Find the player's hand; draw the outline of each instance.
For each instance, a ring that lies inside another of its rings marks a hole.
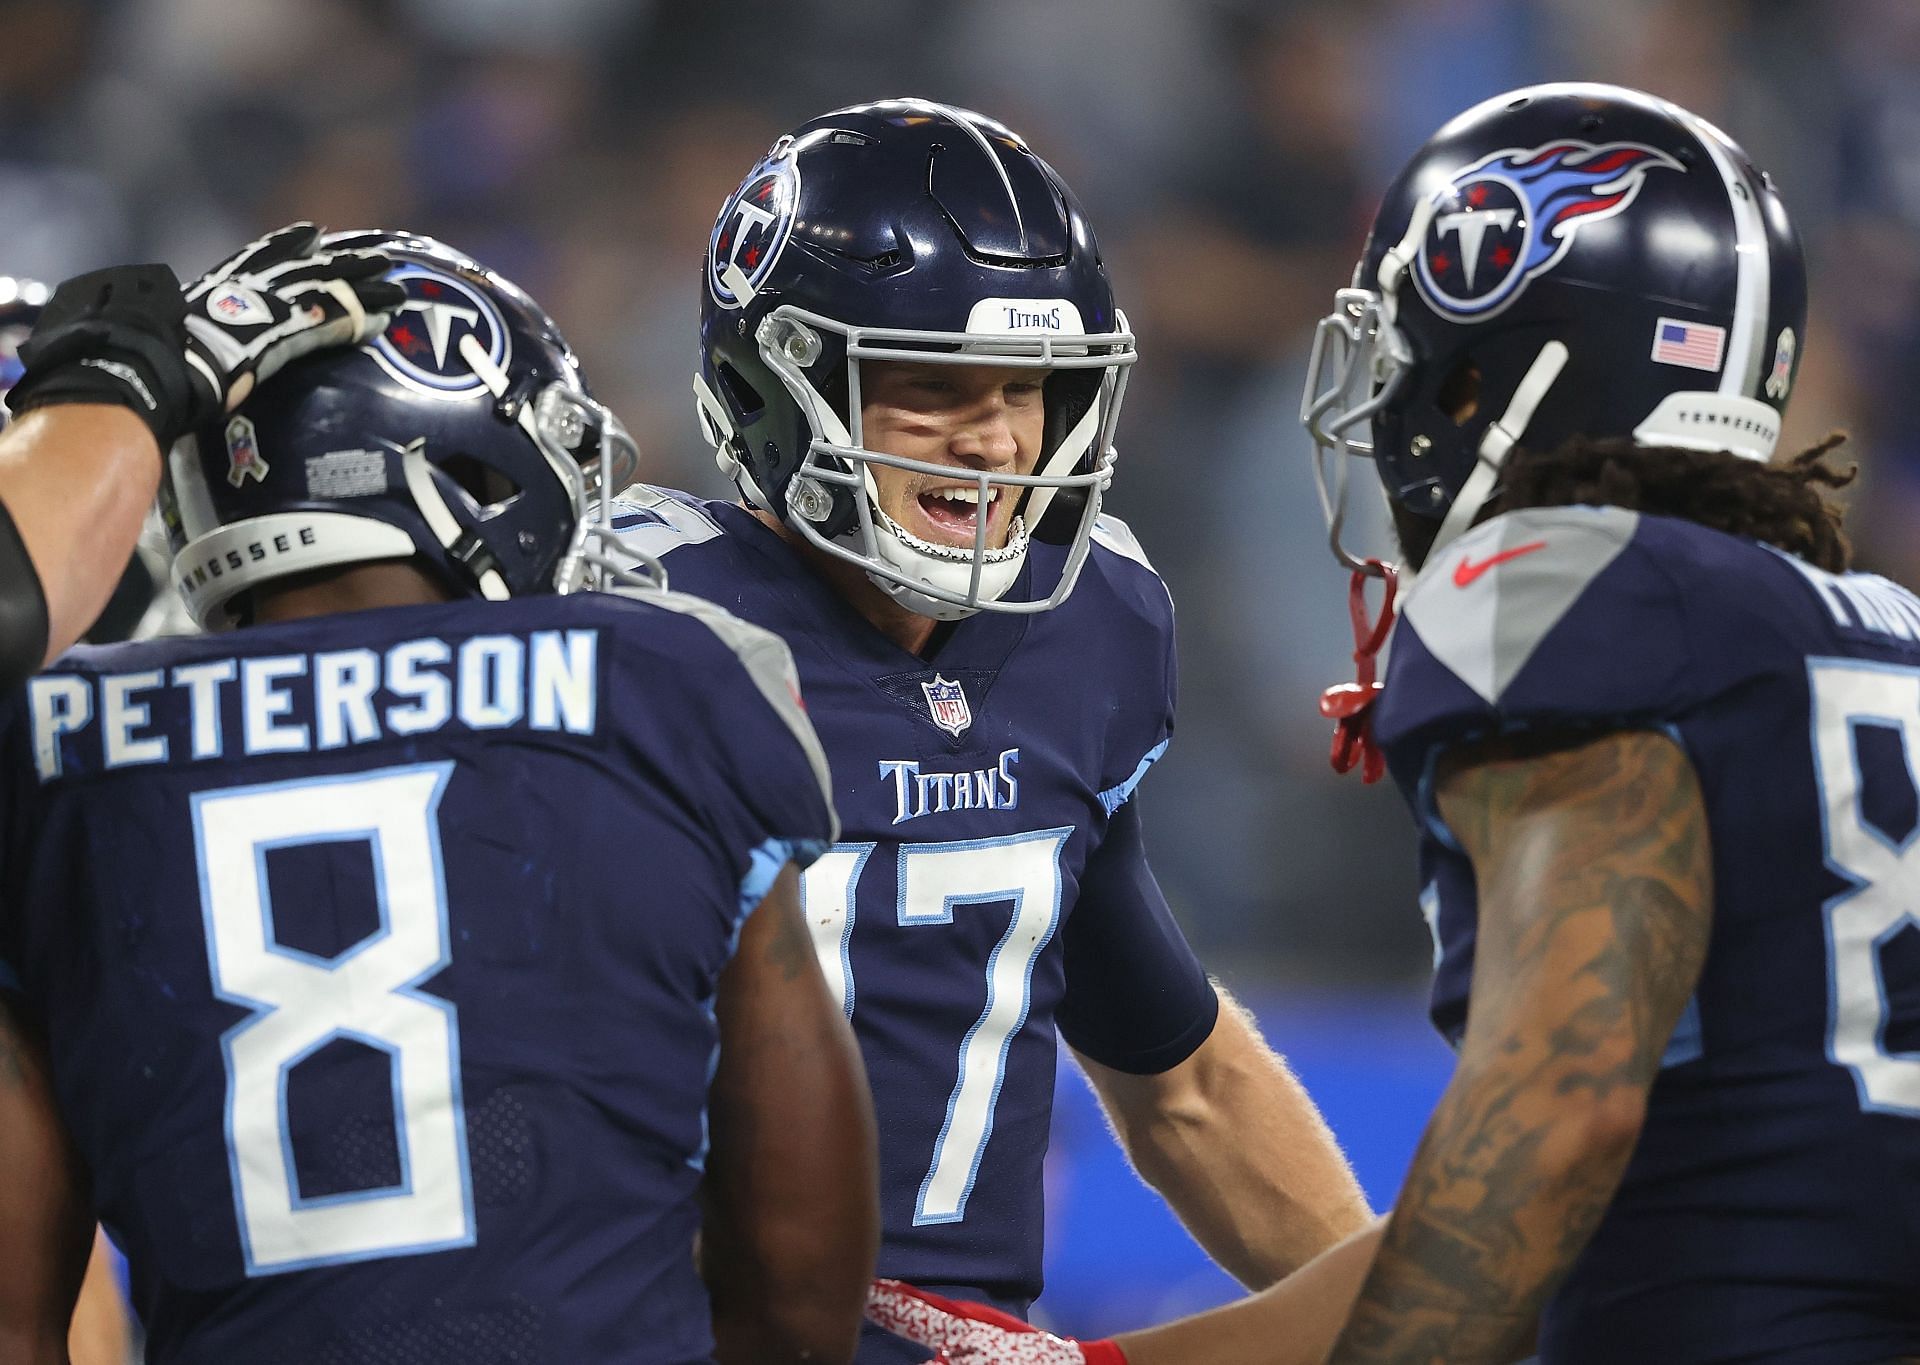
[[[392,266],[388,258],[374,250],[316,251],[322,230],[310,222],[290,224],[248,245],[185,290],[188,361],[194,372],[197,418],[222,415],[239,405],[257,386],[290,361],[323,347],[358,344],[381,332],[404,299],[402,287],[381,278]]]
[[[890,1332],[935,1350],[933,1365],[1128,1365],[1122,1351],[1111,1341],[1082,1341],[1058,1337],[989,1306],[946,1299],[894,1280],[877,1279],[868,1292],[867,1318]]]
[[[26,368],[6,399],[15,416],[49,404],[104,403],[128,407],[146,422],[163,450],[196,427],[223,416],[284,364],[323,346],[357,344],[379,333],[405,297],[400,287],[381,278],[392,263],[377,251],[315,252],[321,230],[300,222],[262,238],[184,291],[171,270],[163,264],[114,266],[65,280],[54,292],[19,356]]]

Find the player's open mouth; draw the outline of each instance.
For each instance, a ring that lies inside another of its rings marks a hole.
[[[970,546],[975,536],[980,512],[980,491],[976,484],[933,489],[919,494],[917,503],[926,522],[941,538]],[[990,488],[987,497],[988,515],[990,519],[1003,493],[999,488]]]

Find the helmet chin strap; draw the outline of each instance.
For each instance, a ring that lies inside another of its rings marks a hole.
[[[1486,430],[1477,452],[1477,463],[1452,502],[1428,551],[1428,559],[1469,528],[1495,490],[1504,461],[1525,431],[1534,414],[1569,359],[1568,347],[1558,340],[1551,340],[1542,347],[1515,391],[1506,411]]]

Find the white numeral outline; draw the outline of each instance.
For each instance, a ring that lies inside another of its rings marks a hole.
[[[1920,1053],[1891,1053],[1884,1042],[1891,1007],[1880,965],[1880,948],[1910,922],[1920,926],[1920,825],[1898,844],[1864,818],[1856,731],[1863,723],[1888,727],[1899,734],[1910,780],[1920,742],[1920,669],[1850,660],[1809,660],[1815,776],[1819,788],[1825,861],[1831,872],[1851,885],[1824,903],[1829,973],[1828,1058],[1852,1073],[1862,1110],[1920,1118]]]
[[[986,1004],[959,1044],[954,1085],[927,1172],[916,1199],[914,1225],[961,1222],[994,1122],[1012,1040],[1026,1021],[1031,1006],[1032,976],[1040,956],[1058,928],[1062,897],[1060,855],[1074,829],[1063,827],[1009,836],[948,842],[901,844],[898,848],[896,922],[905,928],[952,924],[955,907],[1013,902],[1015,913],[985,963]],[[857,884],[876,843],[837,844],[802,875],[802,904],[822,967],[850,1019],[855,1011],[855,987],[849,948],[857,907]]]
[[[800,880],[800,905],[825,976],[847,1018],[852,1019],[855,995],[850,953],[851,936],[856,917],[855,887],[877,843],[838,843],[809,866]]]
[[[240,1245],[248,1276],[470,1246],[476,1236],[461,1090],[457,1009],[417,988],[450,962],[451,946],[437,813],[454,764],[439,762],[201,792],[191,799],[210,978],[216,997],[252,1011],[221,1036],[227,1079],[224,1119]],[[351,1038],[389,1055],[401,1180],[393,1186],[308,1197],[300,1195],[287,1122],[286,1085],[292,1068],[336,1038]],[[276,848],[364,841],[371,856],[381,927],[331,959],[276,942],[266,854]]]

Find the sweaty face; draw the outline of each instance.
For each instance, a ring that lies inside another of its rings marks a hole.
[[[1043,393],[1045,370],[987,365],[868,361],[861,369],[863,443],[868,449],[954,469],[956,478],[869,464],[882,510],[911,535],[933,543],[972,548],[981,509],[977,484],[960,476],[980,472],[1026,474],[1032,472],[1041,454],[1045,421]],[[988,548],[1005,547],[1019,500],[1019,490],[993,488],[988,509]]]

